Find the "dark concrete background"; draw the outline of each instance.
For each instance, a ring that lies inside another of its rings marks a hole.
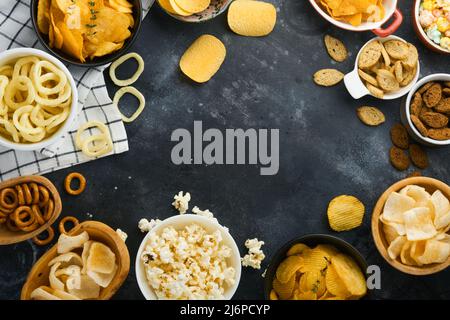
[[[335,67],[345,72],[351,71],[358,49],[373,36],[370,32],[357,34],[338,30],[321,19],[306,0],[274,0],[279,11],[277,25],[273,33],[264,38],[248,38],[235,35],[227,28],[226,14],[204,24],[185,24],[172,19],[155,5],[143,23],[141,33],[133,49],[142,55],[146,63],[144,73],[135,85],[146,95],[147,106],[140,118],[127,127],[130,146],[129,152],[47,175],[60,189],[64,205],[62,216],[74,215],[83,220],[91,218],[125,230],[129,236],[127,243],[133,261],[128,279],[116,295],[115,299],[143,299],[135,281],[134,266],[135,253],[144,235],[136,228],[139,218],[165,218],[178,213],[171,206],[172,196],[180,190],[189,191],[192,196],[191,207],[209,208],[222,224],[229,227],[243,254],[245,239],[256,237],[265,241],[264,251],[268,255],[260,271],[244,268],[236,299],[263,299],[263,280],[261,274],[276,250],[291,238],[310,233],[328,233],[343,238],[355,246],[371,264],[380,265],[382,272],[382,289],[372,293],[371,297],[378,299],[450,299],[449,270],[427,277],[413,277],[398,272],[385,263],[374,246],[370,230],[371,211],[378,197],[389,185],[406,176],[407,172],[398,172],[389,165],[388,150],[390,146],[389,129],[399,118],[399,100],[388,102],[367,98],[356,101],[349,96],[342,84],[332,88],[318,88],[311,80],[312,73],[321,68]],[[193,129],[193,120],[202,120],[204,128],[280,128],[280,170],[277,176],[260,176],[258,166],[236,165],[232,166],[172,165],[169,155],[174,144],[170,141],[171,132],[178,128]],[[195,85],[178,71],[179,58],[192,41],[205,32],[221,38],[227,49],[227,57],[219,72],[205,85]],[[17,299],[28,271],[47,248],[38,248],[30,241],[0,248],[0,299]],[[353,194],[362,200],[367,207],[363,226],[351,231],[337,234],[329,229],[326,217],[327,204],[335,195]],[[410,13],[412,1],[400,1],[406,19],[397,34],[416,45],[420,52],[422,76],[438,72],[449,72],[450,59],[431,53],[419,42],[413,30]],[[431,166],[423,174],[448,182],[450,171],[448,148],[428,150]],[[337,36],[345,42],[351,54],[346,63],[338,64],[331,61],[321,43],[325,33]],[[387,117],[386,123],[377,128],[366,127],[356,117],[355,108],[366,104],[380,107]],[[84,174],[88,182],[87,190],[79,197],[68,197],[62,190],[63,178],[74,169]],[[109,83],[111,95],[117,89]],[[120,71],[125,75],[125,66]]]

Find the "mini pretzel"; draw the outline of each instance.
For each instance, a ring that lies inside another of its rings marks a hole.
[[[51,199],[49,199],[45,207],[45,209],[44,216],[43,216],[45,221],[46,221],[50,220],[53,215],[54,211],[54,201]]]
[[[78,195],[82,193],[85,189],[86,185],[86,180],[83,175],[77,172],[73,172],[66,176],[65,181],[65,189],[68,194],[73,195]],[[79,180],[79,188],[75,190],[71,188],[71,183],[74,178]]]
[[[0,207],[1,207],[7,210],[15,209],[18,205],[18,197],[16,191],[12,188],[6,188],[0,191]]]
[[[44,207],[47,203],[49,201],[50,195],[48,189],[40,185],[38,186],[39,194],[39,205],[40,207]]]
[[[28,184],[23,184],[22,186],[23,192],[24,190],[25,201],[27,205],[31,205],[33,200],[33,197],[29,187]]]
[[[21,229],[25,227],[27,227],[31,225],[35,222],[35,218],[32,211],[30,207],[26,206],[20,206],[12,213],[11,218],[14,222],[17,227]],[[28,218],[28,220],[25,219]]]
[[[18,203],[20,206],[25,205],[25,199],[23,190],[21,186],[22,185],[16,185],[15,188],[17,192],[18,202]]]
[[[59,232],[62,234],[66,234],[71,230],[67,231],[64,225],[68,222],[70,222],[74,225],[73,226],[71,229],[79,224],[79,220],[76,218],[72,216],[67,216],[63,218],[62,218],[60,222],[59,223]]]
[[[36,205],[32,205],[32,211],[34,215],[36,222],[40,225],[46,224],[45,223],[45,221],[40,209],[38,205],[34,204]]]
[[[19,228],[21,231],[26,232],[31,232],[39,228],[40,227],[39,222],[38,224],[35,220],[35,222],[28,226]]]
[[[40,234],[39,235],[32,238],[33,242],[37,245],[42,246],[49,244],[53,239],[55,235],[53,228],[50,225],[50,227]],[[43,239],[41,239],[38,237],[44,233],[45,232],[47,232],[47,237]]]
[[[38,204],[39,202],[40,197],[39,188],[37,184],[33,182],[29,184],[29,187],[31,191],[33,199],[32,200],[32,204]]]

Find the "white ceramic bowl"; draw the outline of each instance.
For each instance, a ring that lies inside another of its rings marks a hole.
[[[372,95],[366,87],[363,82],[358,73],[358,62],[363,48],[369,43],[377,40],[383,43],[387,41],[395,39],[400,41],[407,42],[405,40],[399,37],[395,36],[389,36],[384,38],[376,37],[370,40],[362,47],[357,56],[355,62],[355,67],[353,71],[344,76],[344,81],[345,85],[350,94],[354,99],[358,99],[364,96],[368,95]],[[398,91],[390,93],[385,93],[382,100],[391,100],[399,98],[407,94],[417,82],[420,74],[420,58],[417,65],[417,70],[415,76],[409,85],[401,88]]]
[[[140,258],[144,250],[149,237],[151,233],[159,233],[166,227],[171,226],[178,230],[181,229],[187,225],[195,223],[199,225],[209,232],[220,231],[223,239],[223,243],[231,248],[232,254],[228,261],[229,265],[235,269],[236,273],[236,280],[234,285],[226,289],[224,296],[224,300],[230,300],[233,296],[237,289],[240,281],[241,273],[241,263],[239,250],[234,240],[227,230],[210,219],[202,216],[191,214],[184,214],[171,217],[163,221],[153,228],[144,238],[138,250],[135,263],[135,268],[138,285],[142,293],[147,300],[156,300],[158,299],[151,287],[148,284],[145,273],[145,269]]]
[[[19,58],[26,56],[35,56],[47,60],[52,63],[60,69],[66,74],[72,90],[72,100],[70,112],[66,120],[59,129],[59,130],[49,137],[37,143],[16,143],[1,136],[0,137],[0,144],[7,148],[22,151],[34,151],[39,150],[55,142],[62,136],[67,133],[76,117],[78,112],[78,96],[77,87],[71,74],[64,64],[56,58],[44,51],[32,48],[18,48],[14,49],[10,49],[0,53],[0,66],[1,66]]]
[[[450,74],[442,74],[433,74],[425,77],[416,83],[402,104],[400,109],[401,119],[408,132],[412,138],[422,144],[429,146],[441,146],[450,145],[450,140],[435,140],[427,137],[423,137],[413,124],[411,120],[410,113],[410,109],[411,101],[414,95],[418,89],[427,83],[433,81],[450,81]]]
[[[342,29],[350,31],[358,32],[367,31],[371,30],[372,31],[379,36],[387,36],[395,32],[401,24],[403,19],[402,15],[397,8],[397,0],[384,0],[383,5],[385,9],[385,18],[378,22],[365,22],[358,26],[354,26],[350,24],[345,22],[339,21],[330,16],[317,2],[319,0],[309,0],[311,4],[318,13],[325,19],[334,25]],[[381,29],[381,26],[387,22],[392,16],[395,16],[395,20],[390,26],[385,29]]]

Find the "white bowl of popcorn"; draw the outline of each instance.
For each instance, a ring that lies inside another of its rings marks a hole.
[[[236,291],[240,281],[241,269],[240,253],[234,240],[225,228],[209,218],[192,214],[184,214],[171,217],[159,223],[147,233],[140,246],[137,254],[135,266],[137,282],[142,293],[147,300],[167,299],[172,300],[230,300]]]

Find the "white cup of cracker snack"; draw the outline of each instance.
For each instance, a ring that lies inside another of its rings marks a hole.
[[[182,257],[182,250],[189,250],[190,246],[186,247],[184,241],[172,240],[173,231],[166,228],[174,228],[181,237],[181,232],[185,232],[183,237],[188,234],[194,238],[196,233],[187,233],[186,229],[193,225],[200,227],[208,235],[214,235],[221,239],[219,248],[226,247],[224,252],[229,252],[222,258],[218,258],[219,249],[212,247],[214,254],[210,261],[215,261],[219,260],[225,264],[223,270],[228,270],[222,273],[218,269],[214,270],[226,278],[229,274],[228,280],[217,285],[224,291],[222,295],[214,299],[230,300],[238,289],[241,273],[241,262],[239,250],[229,231],[212,219],[194,214],[185,214],[170,217],[159,223],[146,234],[138,250],[135,263],[135,269],[138,285],[142,293],[147,300],[168,299],[178,299],[160,287],[156,287],[162,278],[170,280],[163,280],[165,288],[171,288],[175,295],[186,288],[182,285],[186,280],[181,267],[164,270],[166,265],[176,266],[187,262],[198,263],[195,259]],[[198,296],[184,296],[185,299],[198,299],[203,300],[208,298],[199,294]],[[207,273],[215,268],[213,266],[206,265],[202,270]],[[199,274],[196,278],[200,282],[205,277]],[[192,269],[186,270],[187,274],[195,274]],[[171,248],[170,252],[164,248],[164,244]],[[170,279],[179,279],[171,283]],[[188,230],[194,230],[198,227],[192,228]],[[151,262],[145,265],[145,261]],[[150,243],[154,244],[149,248]],[[164,257],[168,260],[163,261]],[[160,293],[158,298],[157,291]]]
[[[41,50],[30,48],[18,48],[0,52],[0,97],[1,101],[0,108],[0,144],[7,148],[22,151],[32,151],[39,150],[53,143],[67,133],[77,114],[78,93],[75,82],[71,74],[64,64],[51,55]]]
[[[355,14],[348,14],[344,11],[350,10],[354,13],[355,8],[350,0],[347,8],[342,4],[337,4],[337,9],[343,14],[339,17],[334,17],[330,14],[334,11],[331,7],[325,7],[332,1],[326,0],[309,0],[314,9],[320,14],[320,16],[332,24],[342,29],[355,32],[371,31],[378,36],[385,37],[395,33],[402,23],[403,19],[403,15],[397,7],[398,0],[384,0],[375,5],[369,5],[366,12],[359,12],[369,18],[365,19],[360,19],[356,21],[352,19],[360,15]],[[385,26],[385,25],[392,17],[392,21],[389,25]],[[347,21],[349,17],[353,21]],[[361,0],[352,0],[356,2]]]
[[[411,44],[396,36],[389,36],[384,38],[376,37],[367,42],[361,49],[356,58],[354,70],[346,75],[345,74],[344,81],[346,87],[351,96],[355,99],[359,99],[367,95],[371,95],[376,98],[384,100],[391,100],[399,98],[407,94],[418,80],[420,72],[420,64],[417,49]]]
[[[423,78],[415,84],[402,104],[400,109],[401,119],[408,132],[413,139],[424,145],[431,146],[441,146],[450,145],[450,129],[448,124],[440,128],[432,128],[441,126],[441,124],[435,125],[432,123],[427,123],[429,119],[437,121],[444,121],[442,124],[446,122],[449,114],[446,109],[450,109],[450,74],[439,73],[430,75]],[[427,116],[423,116],[427,112],[432,112]],[[435,101],[429,101],[436,96]],[[440,86],[435,85],[440,83]],[[430,91],[427,95],[428,89]]]

